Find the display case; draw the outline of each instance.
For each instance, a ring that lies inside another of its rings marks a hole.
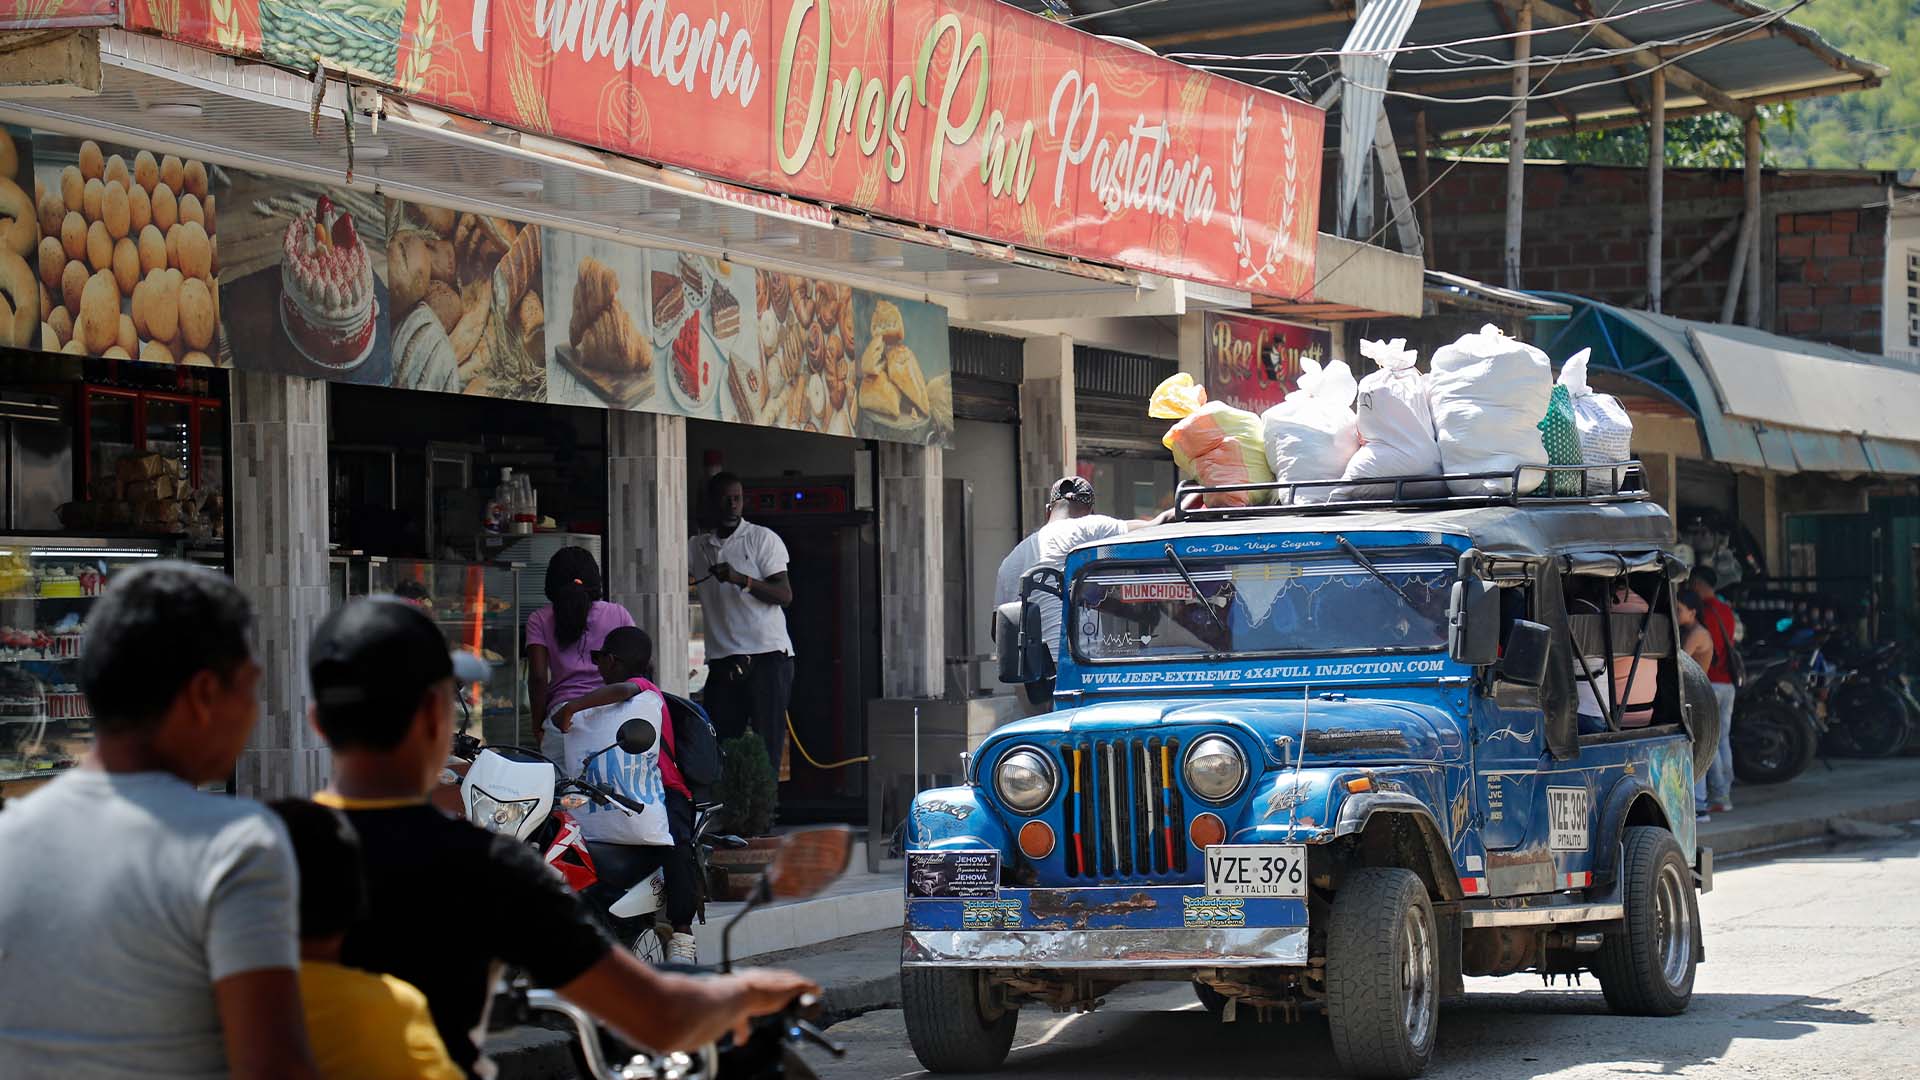
[[[342,606],[350,600],[369,595],[376,591],[374,582],[382,576],[386,557],[350,553],[329,555],[329,587],[331,606],[336,608]]]
[[[453,646],[474,652],[493,667],[493,680],[469,694],[467,701],[472,729],[487,742],[531,745],[538,741],[527,720],[522,638],[525,617],[518,599],[522,566],[514,563],[470,563],[395,559],[370,564],[371,592],[395,592],[404,581],[418,583],[428,595],[422,603],[434,617]]]
[[[87,617],[113,574],[158,557],[178,557],[186,554],[184,541],[59,537],[0,536],[0,797],[15,798],[74,765],[88,752],[94,737],[91,710],[78,685],[77,663]]]

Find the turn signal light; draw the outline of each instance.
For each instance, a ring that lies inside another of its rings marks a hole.
[[[1373,784],[1371,778],[1362,776],[1348,780],[1345,784],[1346,790],[1351,793],[1363,793],[1373,790]]]
[[[1217,815],[1210,813],[1203,813],[1192,819],[1189,829],[1189,838],[1194,847],[1201,850],[1224,843],[1226,836],[1226,828],[1223,821]]]
[[[1045,858],[1053,852],[1056,840],[1053,830],[1046,822],[1038,820],[1030,820],[1019,830],[1018,839],[1020,850],[1028,859],[1037,860]]]

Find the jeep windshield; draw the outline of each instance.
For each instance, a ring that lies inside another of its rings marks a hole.
[[[1435,651],[1445,646],[1451,587],[1457,572],[1457,552],[1440,547],[1365,550],[1360,553],[1371,568],[1351,555],[1212,558],[1184,557],[1090,566],[1075,579],[1072,589],[1074,654],[1085,662]]]

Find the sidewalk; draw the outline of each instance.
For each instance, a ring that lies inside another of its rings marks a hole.
[[[1699,830],[1699,844],[1713,849],[1716,860],[1769,847],[1819,839],[1848,827],[1837,822],[1891,823],[1920,818],[1920,757],[1896,757],[1887,759],[1818,761],[1800,776],[1782,785],[1736,785],[1733,792],[1734,812],[1716,815]]]
[[[791,968],[818,980],[825,990],[826,1019],[831,1022],[899,1005],[898,967],[903,890],[896,875],[849,874],[829,894],[803,903],[773,906],[747,918],[735,936],[736,957],[750,957],[753,965]],[[1716,862],[1773,847],[1847,834],[1859,823],[1880,824],[1920,819],[1920,756],[1869,761],[1820,762],[1790,783],[1766,786],[1736,785],[1733,812],[1717,815],[1699,830],[1699,844],[1713,849]],[[567,1043],[559,1033],[515,1028],[516,1050],[498,1056],[501,1080],[525,1080],[566,1075]],[[720,928],[738,905],[709,905],[709,921],[699,934],[702,959],[718,962]]]

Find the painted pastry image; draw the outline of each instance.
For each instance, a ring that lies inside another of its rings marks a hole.
[[[542,296],[542,230],[503,219],[422,205],[394,203],[391,239],[388,244],[387,277],[397,325],[405,323],[418,310],[430,310],[452,348],[457,365],[457,392],[529,400],[543,400],[546,392],[545,341],[546,313]],[[395,379],[400,375],[399,340],[396,332]]]
[[[596,397],[617,407],[629,408],[655,394],[655,346],[626,305],[620,271],[593,255],[580,255],[571,286],[571,297],[564,291],[549,295],[553,303],[570,303],[564,343],[554,350],[554,359]]]
[[[933,402],[918,356],[905,343],[905,322],[899,307],[891,301],[875,302],[868,329],[870,336],[861,358],[859,390],[860,408],[876,419],[895,427],[913,426],[933,417]]]
[[[211,365],[219,352],[221,258],[217,237],[216,189],[226,187],[227,175],[201,161],[49,136],[33,138],[31,166],[21,143],[0,129],[0,339],[76,355]],[[8,258],[31,239],[31,255],[19,254],[27,273]],[[269,240],[277,258],[281,238]],[[30,184],[34,192],[30,203],[23,198]]]
[[[333,369],[350,369],[365,360],[374,345],[376,308],[372,260],[359,238],[351,215],[335,207],[327,195],[319,195],[312,213],[295,217],[284,234],[281,267],[281,320],[289,337],[313,362]]]

